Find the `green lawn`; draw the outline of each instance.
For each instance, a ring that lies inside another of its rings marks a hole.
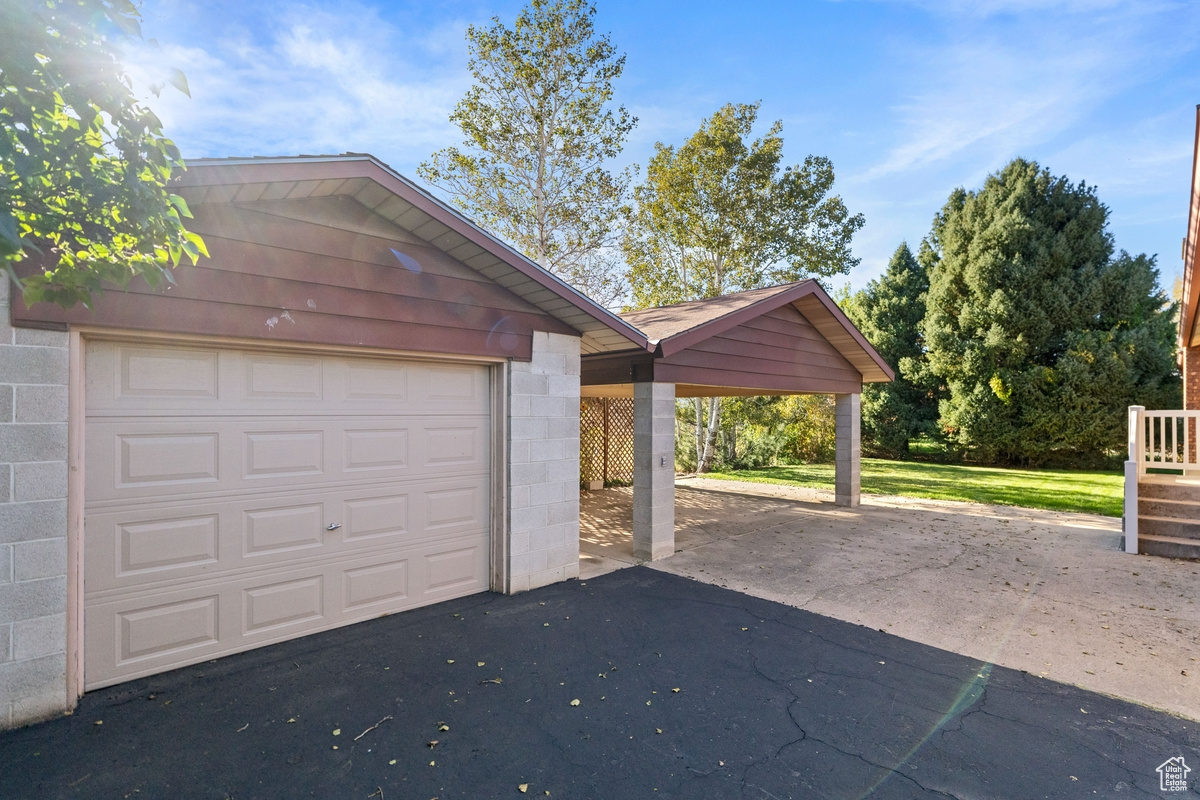
[[[863,493],[896,495],[934,499],[970,501],[983,503],[1120,516],[1122,512],[1123,477],[1120,473],[1091,471],[1012,469],[874,459],[862,459],[861,485]],[[833,489],[835,467],[831,464],[811,464],[711,473],[705,476],[718,479],[799,485],[807,487]]]

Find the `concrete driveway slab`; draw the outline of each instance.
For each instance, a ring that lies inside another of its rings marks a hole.
[[[0,735],[0,797],[13,798],[427,798],[887,798],[1161,797],[1156,767],[1172,757],[1200,766],[1200,730],[1186,720],[774,602],[646,568],[631,568],[586,581],[571,581],[517,596],[480,595],[356,625],[88,694],[73,716]]]
[[[678,481],[676,555],[651,566],[894,634],[942,649],[1128,699],[1200,720],[1200,563],[1120,552],[1120,520],[1101,516],[895,497],[864,496],[862,506],[848,510],[832,505],[832,493],[792,487],[700,479]],[[627,490],[607,490],[582,499],[582,576],[632,563],[631,496]]]

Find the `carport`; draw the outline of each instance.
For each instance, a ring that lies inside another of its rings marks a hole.
[[[581,397],[633,397],[634,405],[633,556],[644,562],[668,556],[675,551],[675,402],[677,398],[804,394],[833,394],[836,402],[836,504],[849,507],[858,506],[860,493],[860,402],[863,383],[892,381],[893,371],[814,279],[708,299],[622,314],[622,319],[645,334],[652,349],[581,355]]]

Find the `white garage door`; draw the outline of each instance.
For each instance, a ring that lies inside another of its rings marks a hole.
[[[373,617],[487,590],[489,555],[489,370],[485,366],[102,341],[88,343],[86,353],[85,538],[85,688],[91,689]]]

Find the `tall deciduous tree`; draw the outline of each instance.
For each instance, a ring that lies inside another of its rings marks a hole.
[[[634,309],[699,299],[802,279],[845,273],[858,261],[850,255],[850,237],[863,225],[863,216],[850,214],[839,196],[831,195],[835,175],[830,160],[809,155],[801,165],[782,167],[783,151],[782,124],[776,121],[763,137],[749,141],[760,104],[728,104],[703,123],[700,129],[679,148],[658,143],[649,163],[645,182],[634,190],[635,204],[621,245],[630,270]],[[699,472],[711,468],[720,414],[719,398],[712,398],[704,415],[697,400],[697,460]]]
[[[862,397],[862,438],[865,449],[874,454],[887,457],[899,457],[908,453],[910,441],[920,435],[936,433],[940,388],[938,378],[929,373],[920,326],[926,314],[926,298],[929,286],[927,264],[934,259],[928,243],[922,243],[921,258],[915,257],[905,242],[894,253],[883,277],[870,282],[844,305],[844,309],[859,329],[896,373],[897,377],[893,383],[864,385]]]
[[[1108,211],[1091,186],[1055,176],[1034,162],[1018,159],[988,178],[980,191],[956,190],[936,218],[929,240],[933,251],[924,332],[931,370],[945,380],[950,396],[941,403],[941,423],[952,440],[981,460],[1027,463],[1095,459],[1120,448],[1125,436],[1125,408],[1131,404],[1177,408],[1180,387],[1174,360],[1174,309],[1159,287],[1154,257],[1116,253],[1107,225]]]
[[[182,218],[190,216],[185,202],[168,190],[169,179],[185,166],[175,145],[162,135],[160,119],[136,98],[120,60],[122,44],[141,38],[138,7],[125,0],[0,0],[0,259],[29,302],[50,301],[63,305],[88,304],[105,283],[125,286],[138,275],[154,285],[170,278],[169,270],[186,255],[194,262],[205,252],[203,240],[185,229]],[[171,82],[186,93],[186,81],[177,70]],[[26,259],[37,268],[17,268]]]
[[[623,106],[612,110],[613,82],[623,72],[625,57],[617,53],[608,36],[594,33],[595,9],[582,0],[531,0],[510,29],[495,17],[491,28],[468,27],[469,68],[476,82],[458,104],[450,118],[465,133],[464,145],[440,150],[417,169],[422,178],[447,192],[455,204],[480,224],[509,241],[542,266],[575,285],[602,304],[611,304],[625,292],[613,238],[633,174],[629,169],[615,174],[604,165],[618,154],[636,121]]]
[[[834,180],[833,164],[825,158],[808,155],[803,164],[783,167],[782,122],[775,122],[763,137],[748,142],[760,108],[758,103],[725,105],[679,148],[657,143],[643,184],[634,190],[635,207],[623,246],[633,285],[633,307],[638,308],[709,297],[812,277],[826,277],[846,272],[859,261],[850,254],[850,237],[864,224],[862,215],[850,215],[840,197],[830,194]]]

